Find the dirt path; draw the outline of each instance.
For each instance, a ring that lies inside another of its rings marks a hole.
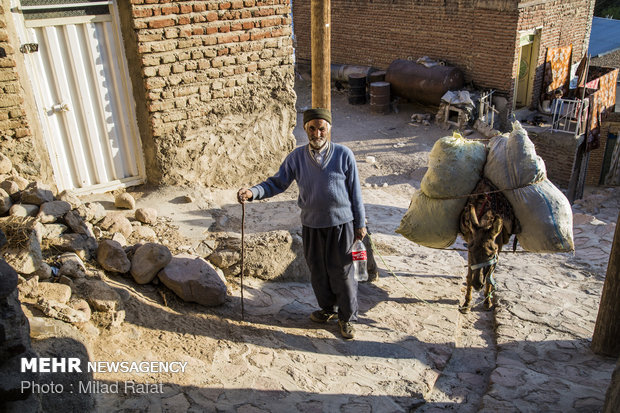
[[[594,240],[611,240],[618,207],[618,191],[605,193],[590,205],[576,206],[577,254],[520,254],[502,257],[497,273],[499,308],[495,313],[477,309],[463,316],[457,309],[463,295],[466,254],[460,251],[434,250],[416,245],[394,233],[426,168],[428,154],[435,140],[450,133],[435,127],[409,126],[411,113],[422,109],[407,105],[386,116],[371,113],[368,106],[348,106],[345,94],[333,94],[334,140],[353,148],[364,184],[363,195],[374,241],[379,251],[380,278],[376,283],[360,285],[360,317],[354,342],[343,342],[334,323],[323,327],[310,322],[307,315],[317,307],[309,284],[246,280],[244,321],[240,321],[240,289],[231,282],[230,299],[220,308],[208,308],[181,302],[157,285],[139,286],[123,277],[112,277],[109,282],[122,291],[127,317],[121,328],[105,332],[92,342],[91,359],[111,361],[179,361],[188,363],[184,373],[136,374],[95,374],[94,379],[107,383],[130,380],[140,383],[161,383],[163,393],[139,394],[133,391],[96,395],[99,411],[352,412],[446,411],[594,411],[601,406],[615,361],[594,356],[588,350],[610,245]],[[215,191],[169,188],[139,195],[138,206],[154,206],[176,226],[183,237],[174,241],[189,250],[203,239],[205,230],[239,231],[241,209],[234,199],[236,189]],[[294,231],[300,227],[294,187],[278,197],[248,205],[246,227],[249,233],[282,229]],[[309,106],[307,83],[298,86],[298,108]],[[193,197],[192,204],[179,201],[187,193]],[[295,130],[301,145],[303,131]],[[461,239],[452,248],[463,248]]]

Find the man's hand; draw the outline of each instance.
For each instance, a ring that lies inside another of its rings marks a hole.
[[[238,192],[237,197],[239,203],[244,203],[247,201],[251,201],[253,197],[253,193],[248,189],[244,188],[240,188]]]
[[[358,240],[363,240],[363,238],[367,235],[367,231],[366,227],[361,227],[363,228],[356,228],[355,231],[355,239]]]

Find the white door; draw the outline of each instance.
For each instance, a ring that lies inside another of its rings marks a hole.
[[[73,189],[80,193],[104,192],[120,187],[141,184],[144,179],[144,164],[136,121],[134,104],[113,1],[97,1],[75,4],[76,0],[46,1],[21,0],[22,28],[26,43],[38,44],[38,51],[25,54],[27,66],[32,82],[58,189]]]

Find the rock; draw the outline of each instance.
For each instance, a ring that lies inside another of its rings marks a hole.
[[[13,205],[12,199],[9,195],[5,190],[0,188],[0,215],[4,215],[5,214],[10,210]]]
[[[68,306],[77,311],[84,313],[85,317],[86,317],[87,321],[90,320],[92,313],[91,309],[89,305],[86,300],[74,298],[70,300],[67,304]]]
[[[143,223],[150,224],[156,224],[158,213],[154,208],[138,208],[135,212],[135,219]]]
[[[11,171],[13,167],[12,161],[6,156],[4,154],[0,153],[0,174],[9,174]]]
[[[188,401],[186,397],[182,392],[174,396],[161,399],[162,411],[177,412],[184,412],[188,411],[190,407],[190,403]]]
[[[119,310],[121,305],[121,298],[119,294],[104,281],[92,279],[79,279],[75,281],[75,291],[86,300],[91,307],[96,311],[103,312],[113,312]]]
[[[135,207],[135,199],[128,193],[121,193],[115,197],[114,206],[118,208],[125,209],[134,209]]]
[[[72,279],[78,278],[82,278],[86,277],[85,268],[83,262],[79,256],[74,253],[69,252],[61,255],[59,259],[61,262],[61,266],[58,272],[58,276],[66,276]]]
[[[49,245],[57,250],[61,252],[75,252],[82,260],[86,260],[90,259],[91,255],[98,247],[97,242],[94,238],[91,238],[81,234],[69,233],[71,234],[64,234],[58,238],[52,238],[48,239]]]
[[[18,275],[16,271],[4,260],[0,258],[0,299],[4,299],[17,288],[18,280]]]
[[[52,192],[48,186],[40,182],[31,182],[28,186],[21,194],[21,202],[31,204],[40,205],[46,202],[50,202],[54,200],[54,196]]]
[[[95,202],[83,204],[77,208],[78,213],[87,221],[95,224],[99,222],[106,217],[106,211],[102,204]]]
[[[63,284],[47,282],[40,282],[38,285],[38,296],[46,299],[56,301],[64,305],[70,299],[71,295],[71,288],[68,286]]]
[[[144,244],[140,243],[138,243],[133,245],[125,247],[124,249],[127,255],[127,256],[130,260],[131,261],[132,260],[136,250],[142,246]]]
[[[60,237],[66,232],[68,228],[65,224],[55,223],[53,224],[49,224],[43,225],[42,238],[45,239],[55,239]]]
[[[19,185],[14,181],[12,180],[6,179],[0,183],[0,188],[6,191],[7,193],[12,199],[14,201],[20,197],[19,193],[20,191]]]
[[[82,234],[94,237],[91,229],[87,226],[85,221],[82,217],[78,212],[74,210],[70,210],[64,215],[64,219],[67,225],[76,233]]]
[[[151,243],[147,243],[136,250],[131,261],[131,274],[136,282],[139,284],[145,284],[150,282],[156,277],[158,272],[168,264],[172,260],[172,255],[167,247],[159,244]]]
[[[104,240],[99,243],[97,251],[97,262],[106,270],[114,272],[125,273],[129,271],[131,267],[131,263],[122,247],[118,242],[111,240]]]
[[[37,275],[27,280],[23,280],[23,278],[21,283],[18,283],[19,299],[21,300],[25,297],[36,297],[38,293],[38,289],[39,279]]]
[[[75,192],[71,190],[64,190],[58,195],[58,199],[64,201],[69,202],[67,203],[71,204],[71,209],[78,209],[83,204],[82,202]]]
[[[37,205],[25,204],[14,204],[9,211],[9,215],[13,216],[28,217],[33,217],[37,215],[39,208]]]
[[[226,283],[224,278],[215,271],[215,270],[208,262],[201,258],[187,254],[181,254],[172,258],[169,264],[158,273],[158,278],[169,288],[182,299],[186,301],[198,303],[207,306],[215,306],[224,303],[226,296]]]
[[[52,276],[52,269],[47,263],[43,261],[41,265],[37,271],[34,274],[39,277],[39,280],[46,280],[51,278]]]
[[[0,248],[4,247],[8,242],[8,240],[4,231],[0,230]]]
[[[60,320],[43,317],[29,317],[30,331],[30,338],[41,339],[52,337],[62,337],[71,334],[73,327],[70,325],[60,321]]]
[[[12,175],[5,179],[14,182],[18,185],[19,190],[22,191],[26,189],[30,183],[28,180],[18,175]]]
[[[153,241],[157,240],[157,235],[153,229],[148,227],[139,226],[134,229],[134,237],[142,241]]]
[[[28,275],[35,273],[40,267],[43,261],[41,246],[43,229],[41,224],[32,218],[11,217],[0,219],[0,228],[6,233],[9,240],[8,244],[2,247],[1,251],[7,263],[13,267],[18,273]],[[10,227],[11,232],[7,232]],[[20,228],[16,231],[14,228]]]
[[[116,241],[117,242],[122,246],[124,247],[127,246],[127,241],[125,237],[122,233],[118,232],[117,232],[112,235],[112,240]]]
[[[76,310],[67,305],[50,299],[40,298],[37,302],[35,306],[46,315],[53,318],[70,323],[81,323],[89,321],[90,317],[90,313],[87,318],[87,314],[81,311]]]
[[[57,219],[64,216],[67,212],[71,211],[71,204],[65,201],[52,201],[41,204],[37,218],[43,223],[51,223],[56,222]]]
[[[130,222],[123,214],[119,213],[108,213],[105,217],[99,224],[102,229],[107,231],[111,233],[118,232],[122,233],[126,238],[130,238],[129,237],[133,231],[133,228]]]

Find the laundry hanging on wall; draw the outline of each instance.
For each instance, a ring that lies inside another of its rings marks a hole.
[[[547,49],[545,61],[545,72],[544,76],[541,100],[549,100],[566,95],[568,91],[572,53],[572,45]]]

